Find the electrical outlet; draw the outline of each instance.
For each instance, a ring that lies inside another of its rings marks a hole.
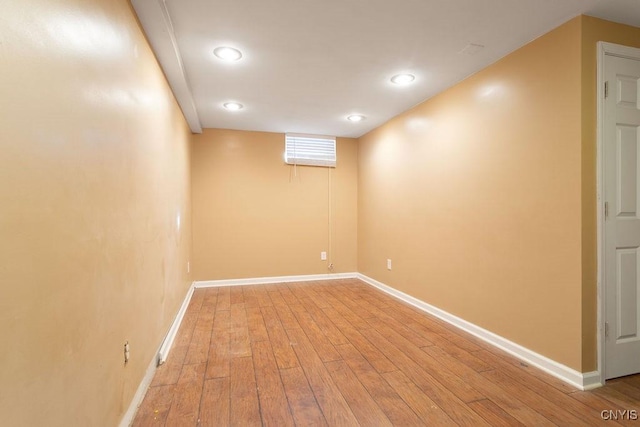
[[[392,270],[392,261],[391,259],[387,259],[387,268],[388,270]]]
[[[128,363],[130,356],[130,347],[128,341],[126,341],[124,345],[124,360],[125,364]]]
[[[323,251],[322,253],[321,251],[321,260],[326,261],[327,259],[327,252]]]

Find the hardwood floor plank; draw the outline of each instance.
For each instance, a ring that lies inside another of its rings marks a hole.
[[[534,367],[529,365],[518,359],[499,349],[495,348],[490,351],[484,350],[473,352],[475,356],[486,362],[500,367],[510,372],[514,372],[518,371],[525,374],[530,378],[535,378],[542,382],[547,386],[550,386],[563,393],[568,393],[576,391],[574,387]]]
[[[248,331],[249,329],[249,336],[252,342],[257,341],[265,341],[269,339],[267,331],[261,311],[260,307],[253,307],[249,308],[246,308]]]
[[[199,364],[184,365],[178,382],[175,388],[174,397],[172,404],[167,416],[166,424],[173,426],[192,426],[196,424],[198,419],[206,365],[203,363]]]
[[[352,344],[345,344],[336,347],[347,364],[371,396],[394,425],[404,426],[411,425],[419,425],[421,421],[416,414],[405,402],[388,383],[358,351]]]
[[[301,367],[293,367],[295,368],[281,369],[280,373],[284,388],[296,426],[327,426],[327,423],[305,376],[304,372]]]
[[[244,296],[242,286],[234,286],[229,288],[229,301],[230,305],[239,304],[241,304],[245,302],[244,300]]]
[[[230,423],[230,380],[227,376],[226,378],[216,378],[205,380],[200,407],[200,425],[208,427],[228,426]]]
[[[348,343],[349,341],[336,326],[332,321],[322,310],[319,306],[309,299],[304,299],[300,302],[314,321],[323,332],[324,334],[334,346]]]
[[[411,358],[404,354],[404,349],[399,349],[388,341],[380,334],[373,329],[361,331],[370,341],[388,357],[396,362],[399,369],[417,385],[422,391],[426,395],[431,399],[451,417],[454,421],[460,425],[476,426],[486,424],[482,418],[474,412],[469,409],[456,395],[445,386],[440,383],[428,372],[427,372]]]
[[[320,293],[320,291],[325,285],[321,282],[307,282],[303,283],[294,283],[290,284],[290,287],[299,300],[308,298],[312,300],[317,306],[323,308],[329,306],[329,304],[323,297]]]
[[[188,344],[179,346],[174,345],[169,354],[167,359],[164,364],[158,367],[151,383],[151,387],[163,385],[174,385],[178,382],[184,361],[189,347]]]
[[[467,351],[451,343],[445,339],[440,339],[440,337],[434,340],[436,346],[446,352],[453,357],[457,359],[477,372],[482,372],[494,369],[493,366],[480,359],[473,353]]]
[[[255,294],[260,308],[264,307],[271,306],[273,305],[268,293],[269,285],[258,285],[254,288]]]
[[[379,319],[369,319],[368,321],[371,326],[391,344],[410,358],[419,366],[430,373],[433,378],[442,384],[447,384],[448,390],[454,394],[461,400],[466,403],[482,399],[484,396],[456,374],[455,368],[450,369],[439,360],[437,360],[427,351],[431,347],[424,347],[424,351],[402,336]]]
[[[501,408],[489,399],[484,399],[469,403],[469,407],[485,419],[492,427],[497,427],[525,426],[520,422],[512,417]]]
[[[288,403],[277,364],[270,345],[269,341],[253,341],[252,346],[253,361],[260,405],[261,420],[264,426],[294,426],[294,421],[289,409]]]
[[[327,337],[324,332],[315,322],[303,305],[295,305],[292,310],[300,326],[308,336],[310,341],[316,352],[322,361],[326,362],[340,359],[340,355]]]
[[[335,303],[329,308],[322,309],[326,313],[328,313],[328,310],[332,310],[337,313],[347,321],[352,327],[356,329],[367,328],[368,324],[365,319],[361,317],[354,311],[348,306],[340,302]]]
[[[268,295],[271,301],[271,305],[283,306],[287,304],[286,300],[284,299],[277,286],[278,285],[274,285],[269,288],[268,289]]]
[[[339,425],[357,425],[357,421],[349,406],[332,379],[326,368],[314,349],[306,335],[302,329],[293,328],[287,330],[290,340],[294,343],[293,347],[299,360],[313,392],[327,422],[330,426]]]
[[[574,425],[578,426],[595,425],[600,425],[599,414],[596,412],[589,414],[585,412],[579,415],[575,415],[568,411],[564,404],[569,404],[570,399],[566,396],[560,401],[552,401],[526,387],[523,387],[518,383],[503,373],[497,370],[484,371],[481,375],[488,379],[503,390],[507,396],[517,396],[518,401],[524,403],[527,407],[541,415],[556,425]]]
[[[294,314],[293,315],[292,307],[294,307],[298,304],[294,304],[287,306],[282,306],[278,307],[277,313],[282,325],[286,329],[296,328],[300,328],[300,326]]]
[[[204,294],[203,300],[200,312],[209,312],[214,313],[217,305],[217,301],[219,290],[219,288],[203,288]]]
[[[626,394],[618,389],[612,386],[610,387],[601,387],[593,390],[593,393],[625,409],[631,410],[635,410],[640,413],[640,400],[636,399],[632,396]]]
[[[190,345],[186,355],[184,363],[187,364],[206,363],[208,356],[209,348],[213,325],[214,313],[213,309],[203,304],[194,329]]]
[[[632,400],[636,405],[640,400],[640,389],[632,385],[625,381],[619,381],[612,381],[608,382],[610,388],[619,392],[627,396],[632,399]]]
[[[195,289],[192,296],[187,309],[185,316],[190,315],[197,316],[202,306],[206,292],[206,289]]]
[[[190,346],[200,308],[201,308],[202,298],[200,298],[200,303],[190,304],[177,333],[172,347],[164,364],[157,369],[151,384],[151,386],[177,384],[181,373],[183,364]],[[202,293],[199,297],[203,297]]]
[[[421,347],[431,346],[433,343],[424,337],[427,335],[418,333],[406,325],[398,321],[394,318],[378,307],[370,304],[366,300],[362,299],[357,302],[367,309],[371,313],[375,314],[375,317],[368,320],[376,320],[384,323],[408,340],[412,342],[414,346]]]
[[[438,405],[419,387],[412,381],[401,371],[383,373],[382,375],[390,385],[406,403],[419,417],[422,423],[429,425],[452,425],[456,424],[450,416]],[[474,425],[471,419],[461,425]]]
[[[149,387],[145,396],[144,401],[137,413],[132,424],[133,427],[158,426],[164,426],[166,421],[167,416],[171,406],[175,388],[175,385],[164,385],[164,386]]]
[[[325,301],[326,301],[328,305],[329,306],[324,308],[330,308],[328,307],[334,308],[340,306],[344,306],[344,305],[340,300],[340,299],[335,297],[334,295],[329,292],[330,289],[326,287],[322,287],[324,288],[319,288],[317,291],[318,295]]]
[[[360,352],[375,369],[379,373],[391,372],[399,369],[395,364],[370,342],[333,308],[329,308],[323,310],[339,328],[342,333],[348,338],[350,343]]]
[[[450,325],[442,320],[430,315],[427,315],[416,308],[401,302],[389,306],[391,307],[385,310],[389,315],[403,317],[407,321],[418,327],[418,330],[428,330],[427,335],[431,338],[438,338],[443,339],[469,352],[478,351],[491,346],[471,335]],[[439,344],[434,341],[434,344]]]
[[[487,355],[486,360],[491,362],[495,367],[495,375],[500,375],[504,381],[509,381],[513,383],[513,387],[519,390],[526,389],[534,392],[561,407],[565,411],[582,420],[585,425],[599,425],[599,411],[584,404],[572,398],[567,394],[549,385],[543,381],[524,370],[518,368],[492,353],[481,353]]]
[[[289,291],[297,300],[308,297],[307,293],[305,292],[304,287],[305,285],[309,286],[312,282],[299,283],[295,282],[290,282],[292,283],[287,283],[286,285]]]
[[[281,295],[282,297],[288,305],[294,305],[299,303],[298,299],[293,293],[287,284],[277,284],[276,287]]]
[[[616,411],[619,410],[623,410],[623,407],[617,405],[595,394],[591,391],[576,391],[567,395],[573,399],[584,404],[586,406],[595,410],[599,413],[603,411],[612,410]],[[606,421],[606,425],[614,425],[637,426],[637,421],[609,420]]]
[[[233,357],[245,357],[251,355],[250,339],[245,307],[244,303],[231,305],[230,312],[231,325],[230,326],[230,355]]]
[[[338,360],[325,363],[326,367],[341,393],[361,426],[392,426],[391,422],[387,417],[355,375],[343,360]]]
[[[620,378],[619,379],[613,381],[617,381],[624,382],[630,385],[640,389],[640,374],[635,374],[637,375],[632,375]]]
[[[345,292],[344,288],[333,287],[335,288],[328,289],[329,293],[337,297],[341,296],[340,300],[344,306],[354,313],[354,315],[363,320],[369,319],[375,317],[375,314],[365,308],[358,303],[360,297],[352,292]],[[335,308],[339,310],[338,306],[333,308]]]
[[[273,306],[270,306],[261,308],[262,315],[264,320],[277,364],[280,369],[287,369],[299,366],[299,362],[295,353],[291,346],[290,341],[278,316],[276,310]]]
[[[259,308],[260,306],[256,291],[257,285],[249,285],[245,286],[242,286],[244,301],[245,308]]]
[[[230,425],[235,426],[262,426],[253,363],[252,357],[238,357],[232,359],[230,363]]]
[[[218,290],[218,296],[216,304],[216,311],[220,311],[229,310],[231,303],[230,299],[231,287],[219,287]]]
[[[499,387],[491,381],[486,381],[486,379],[494,370],[486,371],[480,374],[468,367],[439,348],[434,346],[427,347],[423,350],[435,358],[445,367],[451,371],[454,372],[481,395],[491,400],[514,418],[526,425],[547,426],[551,426],[554,424],[547,418],[537,411],[541,409],[546,411],[547,407],[540,407],[534,410],[521,400],[521,395],[526,393],[528,389],[522,389],[520,393],[514,394],[512,389],[505,390]]]
[[[206,374],[206,379],[228,377],[229,373],[230,349],[230,327],[231,323],[229,310],[216,311],[212,331],[208,356],[208,360]]]

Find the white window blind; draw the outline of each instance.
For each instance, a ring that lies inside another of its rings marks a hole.
[[[317,166],[332,167],[336,166],[336,137],[298,134],[291,134],[289,133],[285,135],[285,160],[286,164]]]

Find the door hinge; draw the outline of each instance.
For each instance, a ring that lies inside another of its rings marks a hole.
[[[604,329],[605,338],[607,338],[609,335],[609,326],[608,322],[605,322]]]
[[[607,81],[605,81],[604,86],[604,98],[606,99],[608,98],[609,90],[609,82]]]
[[[604,214],[605,220],[607,220],[609,216],[609,207],[608,202],[605,202],[604,205]]]

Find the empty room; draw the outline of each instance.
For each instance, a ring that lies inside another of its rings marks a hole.
[[[0,426],[187,426],[638,425],[640,403],[640,5],[637,0],[330,0],[326,1],[188,0],[12,0],[3,3],[0,19]]]

